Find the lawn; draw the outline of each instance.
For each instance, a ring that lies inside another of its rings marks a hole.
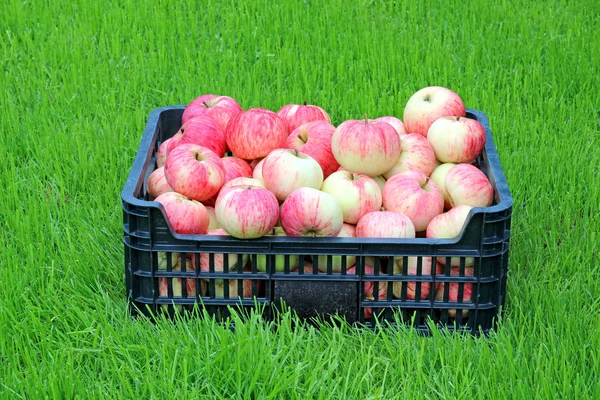
[[[0,188],[0,398],[429,398],[600,398],[600,217],[600,7],[596,1],[514,1],[432,2],[312,0],[280,2],[258,1],[26,1],[7,0],[0,8]],[[411,93],[426,85],[443,85],[460,93],[467,106],[487,113],[514,200],[506,310],[497,330],[485,338],[439,334],[424,338],[409,330],[358,332],[347,327],[291,330],[288,315],[277,331],[254,315],[231,332],[204,318],[176,324],[164,320],[157,324],[129,318],[124,284],[121,193],[150,110],[162,106],[186,103],[204,92],[234,96],[245,109],[259,106],[272,109],[306,100],[326,108],[335,124],[367,114],[400,116]]]

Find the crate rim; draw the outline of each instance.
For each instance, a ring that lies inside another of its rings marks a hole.
[[[138,207],[159,209],[164,216],[171,234],[177,240],[196,242],[201,241],[208,241],[238,243],[242,242],[271,243],[283,242],[292,243],[298,243],[307,242],[315,244],[337,243],[342,244],[393,244],[436,245],[449,245],[459,243],[465,232],[465,225],[458,236],[450,239],[432,238],[374,238],[302,237],[288,237],[265,236],[255,239],[239,239],[231,237],[201,234],[181,234],[174,232],[170,223],[166,217],[164,206],[158,202],[139,199],[133,194],[143,183],[143,176],[139,173],[144,167],[151,152],[157,125],[161,114],[168,111],[185,109],[186,105],[180,104],[155,108],[149,113],[143,134],[133,163],[121,193],[121,198],[124,209],[127,204]],[[489,120],[486,114],[479,110],[466,108],[467,117],[474,116],[484,128],[486,135],[485,151],[490,167],[490,173],[494,179],[500,200],[497,204],[487,207],[473,207],[468,216],[467,222],[477,214],[501,213],[511,209],[513,204],[513,200],[498,154],[489,124]]]

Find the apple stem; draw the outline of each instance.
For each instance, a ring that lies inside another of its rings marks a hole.
[[[206,101],[205,100],[202,104],[207,108],[210,108]]]
[[[304,107],[305,106],[307,105],[307,101],[305,100],[303,103]]]
[[[425,183],[420,187],[424,189],[428,184],[430,180],[430,177],[426,177],[426,180]]]
[[[458,116],[456,117],[456,121],[460,121],[460,118],[462,117]]]
[[[368,117],[366,113],[364,114],[365,122],[367,125],[368,123]]]

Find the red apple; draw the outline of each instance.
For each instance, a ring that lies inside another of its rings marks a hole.
[[[448,194],[448,199],[452,207],[459,205],[468,205],[474,207],[487,207],[491,205],[493,201],[493,189],[490,182],[484,173],[476,167],[470,164],[458,164],[450,169],[447,173],[444,182],[445,188]]]
[[[287,235],[292,236],[335,237],[340,233],[343,225],[343,214],[341,209],[334,198],[330,195],[313,188],[305,187],[294,190],[281,205],[280,223]]]
[[[166,161],[167,157],[167,149],[168,149],[171,138],[168,139],[161,143],[157,150],[156,157],[156,162],[157,168],[163,167]]]
[[[248,177],[252,176],[253,170],[249,163],[244,160],[234,156],[229,157],[224,157],[221,159],[225,173],[225,181],[226,183],[236,178],[241,177]]]
[[[382,197],[381,190],[377,182],[372,178],[367,175],[345,171],[338,171],[329,176],[323,183],[320,190],[333,196],[340,206],[342,210],[344,218],[344,222],[351,224],[356,224],[366,214],[373,211],[380,211],[382,204]]]
[[[224,132],[230,119],[242,111],[241,107],[233,98],[226,96],[218,96],[208,99],[204,98],[200,102],[201,96],[190,103],[184,111],[182,118],[182,123],[184,124],[189,120],[197,116],[204,116],[209,117],[216,121]]]
[[[260,157],[260,158],[255,159],[250,162],[250,165],[252,168],[254,170],[258,163],[264,159],[264,157]]]
[[[167,219],[176,233],[185,234],[206,234],[210,221],[209,215],[204,205],[194,200],[186,198],[185,196],[175,192],[166,192],[157,197],[155,201],[161,203],[164,207]]]
[[[181,128],[176,134],[167,141],[166,150],[166,156],[175,148],[181,143],[181,140],[183,135],[181,132]],[[165,162],[166,164],[166,160],[165,158]]]
[[[411,300],[416,300],[416,291],[418,284],[414,282],[393,282],[393,292],[395,297],[401,299],[403,286],[406,286],[406,299]],[[428,276],[432,275],[432,257],[421,257],[421,276]],[[417,276],[418,272],[418,257],[407,257],[407,275],[410,276],[412,275]],[[419,299],[424,300],[428,298],[431,290],[431,283],[427,282],[421,282]],[[395,259],[394,270],[394,274],[399,275],[403,274],[404,264],[404,257],[399,257]],[[436,263],[436,275],[438,276],[443,273],[443,269],[440,265]],[[440,282],[436,282],[434,290],[438,288]]]
[[[384,177],[388,180],[392,176],[400,172],[411,170],[419,171],[428,176],[433,172],[436,159],[435,154],[431,145],[426,138],[418,134],[407,134],[402,137],[401,142],[402,151],[398,160],[394,166],[388,171],[384,173]]]
[[[314,267],[312,263],[308,261],[304,261],[303,263],[303,267],[302,274],[308,275],[312,275],[314,272]],[[300,263],[297,268],[293,271],[289,271],[295,273],[300,274]]]
[[[234,253],[230,253],[225,256],[223,253],[213,253],[213,272],[223,272],[225,265],[225,258],[228,264],[227,268],[230,272],[238,269],[238,265],[241,261],[242,266],[244,266],[248,263],[249,256],[246,254],[239,255]],[[201,273],[210,273],[210,253],[200,253],[200,267]],[[213,230],[208,231],[208,235],[230,236],[223,228],[218,228]],[[215,283],[222,283],[223,279],[215,279]],[[208,281],[208,275],[205,274],[204,280]],[[192,258],[192,261],[195,265],[195,258]]]
[[[319,164],[323,170],[324,178],[335,172],[339,165],[334,156],[332,151],[331,144],[332,136],[335,131],[335,127],[330,123],[325,121],[314,121],[302,125],[296,128],[288,137],[286,143],[286,148],[298,150],[314,158]]]
[[[439,188],[425,174],[421,173],[419,180],[407,174],[398,174],[393,176],[387,180],[382,194],[383,198],[383,206],[386,210],[399,212],[404,214],[410,218],[414,225],[416,232],[425,231],[428,224],[435,216],[443,212],[443,197]]]
[[[365,280],[363,284],[363,294],[364,300],[371,301],[375,300],[375,280]],[[377,300],[381,301],[385,301],[387,298],[387,292],[388,286],[387,282],[383,281],[378,281]],[[375,270],[372,266],[368,265],[364,265],[364,275],[374,275]],[[364,308],[364,319],[370,319],[373,312],[371,308]],[[347,270],[347,275],[352,275],[357,274],[355,266]]]
[[[464,205],[459,205],[444,213],[440,214],[432,219],[427,227],[426,234],[426,238],[444,238],[449,239],[454,238],[458,238],[460,234],[463,230],[472,207]],[[451,257],[451,266],[460,266],[460,257]],[[465,266],[474,266],[474,257],[465,257]],[[437,259],[442,265],[446,264],[446,257],[441,257]]]
[[[255,186],[265,188],[264,183],[262,180],[249,177],[240,177],[232,179],[224,184],[221,190],[222,190],[229,187],[240,186]]]
[[[461,284],[456,282],[444,283],[440,284],[436,291],[435,296],[435,301],[444,301],[444,292],[448,292],[448,302],[465,303],[470,304],[472,300],[473,288],[473,284],[469,282],[462,283],[463,289],[463,294],[462,299],[459,299],[459,289]],[[460,276],[460,267],[452,267],[451,270],[450,275],[455,276]],[[464,276],[474,276],[474,268],[470,268],[465,268],[464,272]],[[448,309],[448,318],[456,318],[457,309]],[[468,316],[469,309],[462,309],[462,317]]]
[[[477,121],[473,119],[462,117],[453,117],[449,116],[440,118],[433,123],[428,130],[427,139],[431,144],[437,159],[443,162],[464,163],[469,163],[476,159],[482,151],[486,142],[486,134],[482,125]]]
[[[466,117],[466,111],[464,103],[458,94],[447,88],[436,86],[430,86],[419,90],[410,97],[404,109],[403,120],[405,128],[409,133],[417,133],[423,136],[427,137],[428,129],[438,118],[446,116],[457,116]]]
[[[254,108],[242,112],[233,117],[230,121],[225,132],[226,140],[227,145],[234,155],[246,160],[252,160],[261,157],[265,157],[273,150],[284,147],[288,134],[287,127],[284,121],[275,113],[269,110],[262,108]]]
[[[383,116],[385,117],[380,117],[375,119],[376,121],[380,121],[385,122],[391,125],[392,125],[397,132],[401,139],[402,139],[402,137],[408,133],[405,128],[403,122],[399,119],[395,117],[391,116]]]
[[[218,95],[210,94],[204,94],[199,96],[189,103],[184,110],[182,116],[182,124],[188,121],[187,120],[191,118],[196,111],[198,109],[202,107],[204,102],[207,102],[219,97]]]
[[[349,171],[375,176],[380,175],[392,168],[399,158],[401,150],[401,142],[397,132],[392,126],[384,122],[365,119],[363,120],[349,120],[344,122],[337,127],[332,138],[332,150],[335,158],[340,165]]]
[[[174,191],[170,186],[166,180],[164,172],[164,167],[159,167],[151,173],[147,180],[147,190],[150,200],[154,199],[163,193],[170,192]]]
[[[297,150],[285,149],[275,149],[265,159],[262,168],[262,176],[266,188],[273,192],[279,201],[284,201],[290,193],[299,188],[304,187],[308,187],[319,189],[323,183],[323,172],[317,161],[313,158]]]
[[[313,105],[308,105],[305,101],[303,105],[289,104],[281,108],[277,113],[285,122],[290,133],[300,126],[307,123],[315,121],[324,121],[330,124],[331,120],[327,112],[320,107]]]
[[[211,118],[203,116],[198,116],[188,120],[170,140],[167,155],[175,148],[182,144],[196,144],[208,148],[221,157],[225,154],[226,150],[225,135],[221,127]]]
[[[350,224],[344,223],[340,232],[337,237],[341,238],[346,237],[356,237],[356,230],[355,226]],[[332,272],[341,272],[342,266],[342,260],[343,256],[331,256],[332,263]],[[321,255],[317,257],[318,263],[318,269],[323,272],[327,271],[327,255]],[[346,260],[346,269],[350,268],[355,265],[356,261],[356,256],[352,255],[345,256]]]
[[[225,181],[225,174],[221,160],[219,156],[209,149],[199,145],[193,144],[183,144],[178,146],[170,152],[165,165],[165,175],[168,183],[175,191],[193,199],[199,201],[207,200],[219,192]]]
[[[184,278],[187,292],[187,297],[183,297],[182,278],[166,278],[162,277],[158,278],[159,288],[159,297],[176,298],[196,298],[197,293],[196,292],[197,287],[195,278]],[[206,295],[207,286],[206,282],[200,280],[200,291],[197,295],[202,296]],[[175,309],[181,312],[182,310],[182,304],[174,305]],[[169,297],[169,280],[171,280],[172,293],[172,297]],[[173,271],[180,271],[182,266],[177,265],[173,267]],[[162,308],[166,310],[169,305],[161,304]],[[193,270],[192,265],[186,266],[187,270]]]
[[[232,236],[237,238],[250,239],[257,238],[265,235],[274,228],[279,216],[279,205],[276,196],[266,189],[254,186],[236,186],[223,189],[216,202],[215,211],[218,220],[223,229]]]
[[[381,238],[415,238],[415,227],[411,220],[405,215],[397,212],[389,211],[376,211],[367,214],[361,218],[356,227],[356,237]]]

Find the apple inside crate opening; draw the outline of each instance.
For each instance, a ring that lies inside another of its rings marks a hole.
[[[203,306],[215,318],[227,318],[231,307],[253,308],[260,305],[265,319],[273,319],[283,302],[303,319],[339,317],[350,323],[374,328],[379,325],[409,324],[419,332],[430,333],[429,321],[451,330],[488,334],[494,327],[505,303],[512,201],[485,113],[466,108],[457,93],[445,88],[430,87],[418,91],[407,101],[402,118],[388,115],[351,119],[333,124],[325,107],[307,104],[286,104],[276,112],[261,108],[245,109],[230,96],[201,95],[186,106],[164,107],[151,112],[137,154],[122,193],[124,227],[126,289],[132,314],[155,315],[161,311],[171,315]]]

